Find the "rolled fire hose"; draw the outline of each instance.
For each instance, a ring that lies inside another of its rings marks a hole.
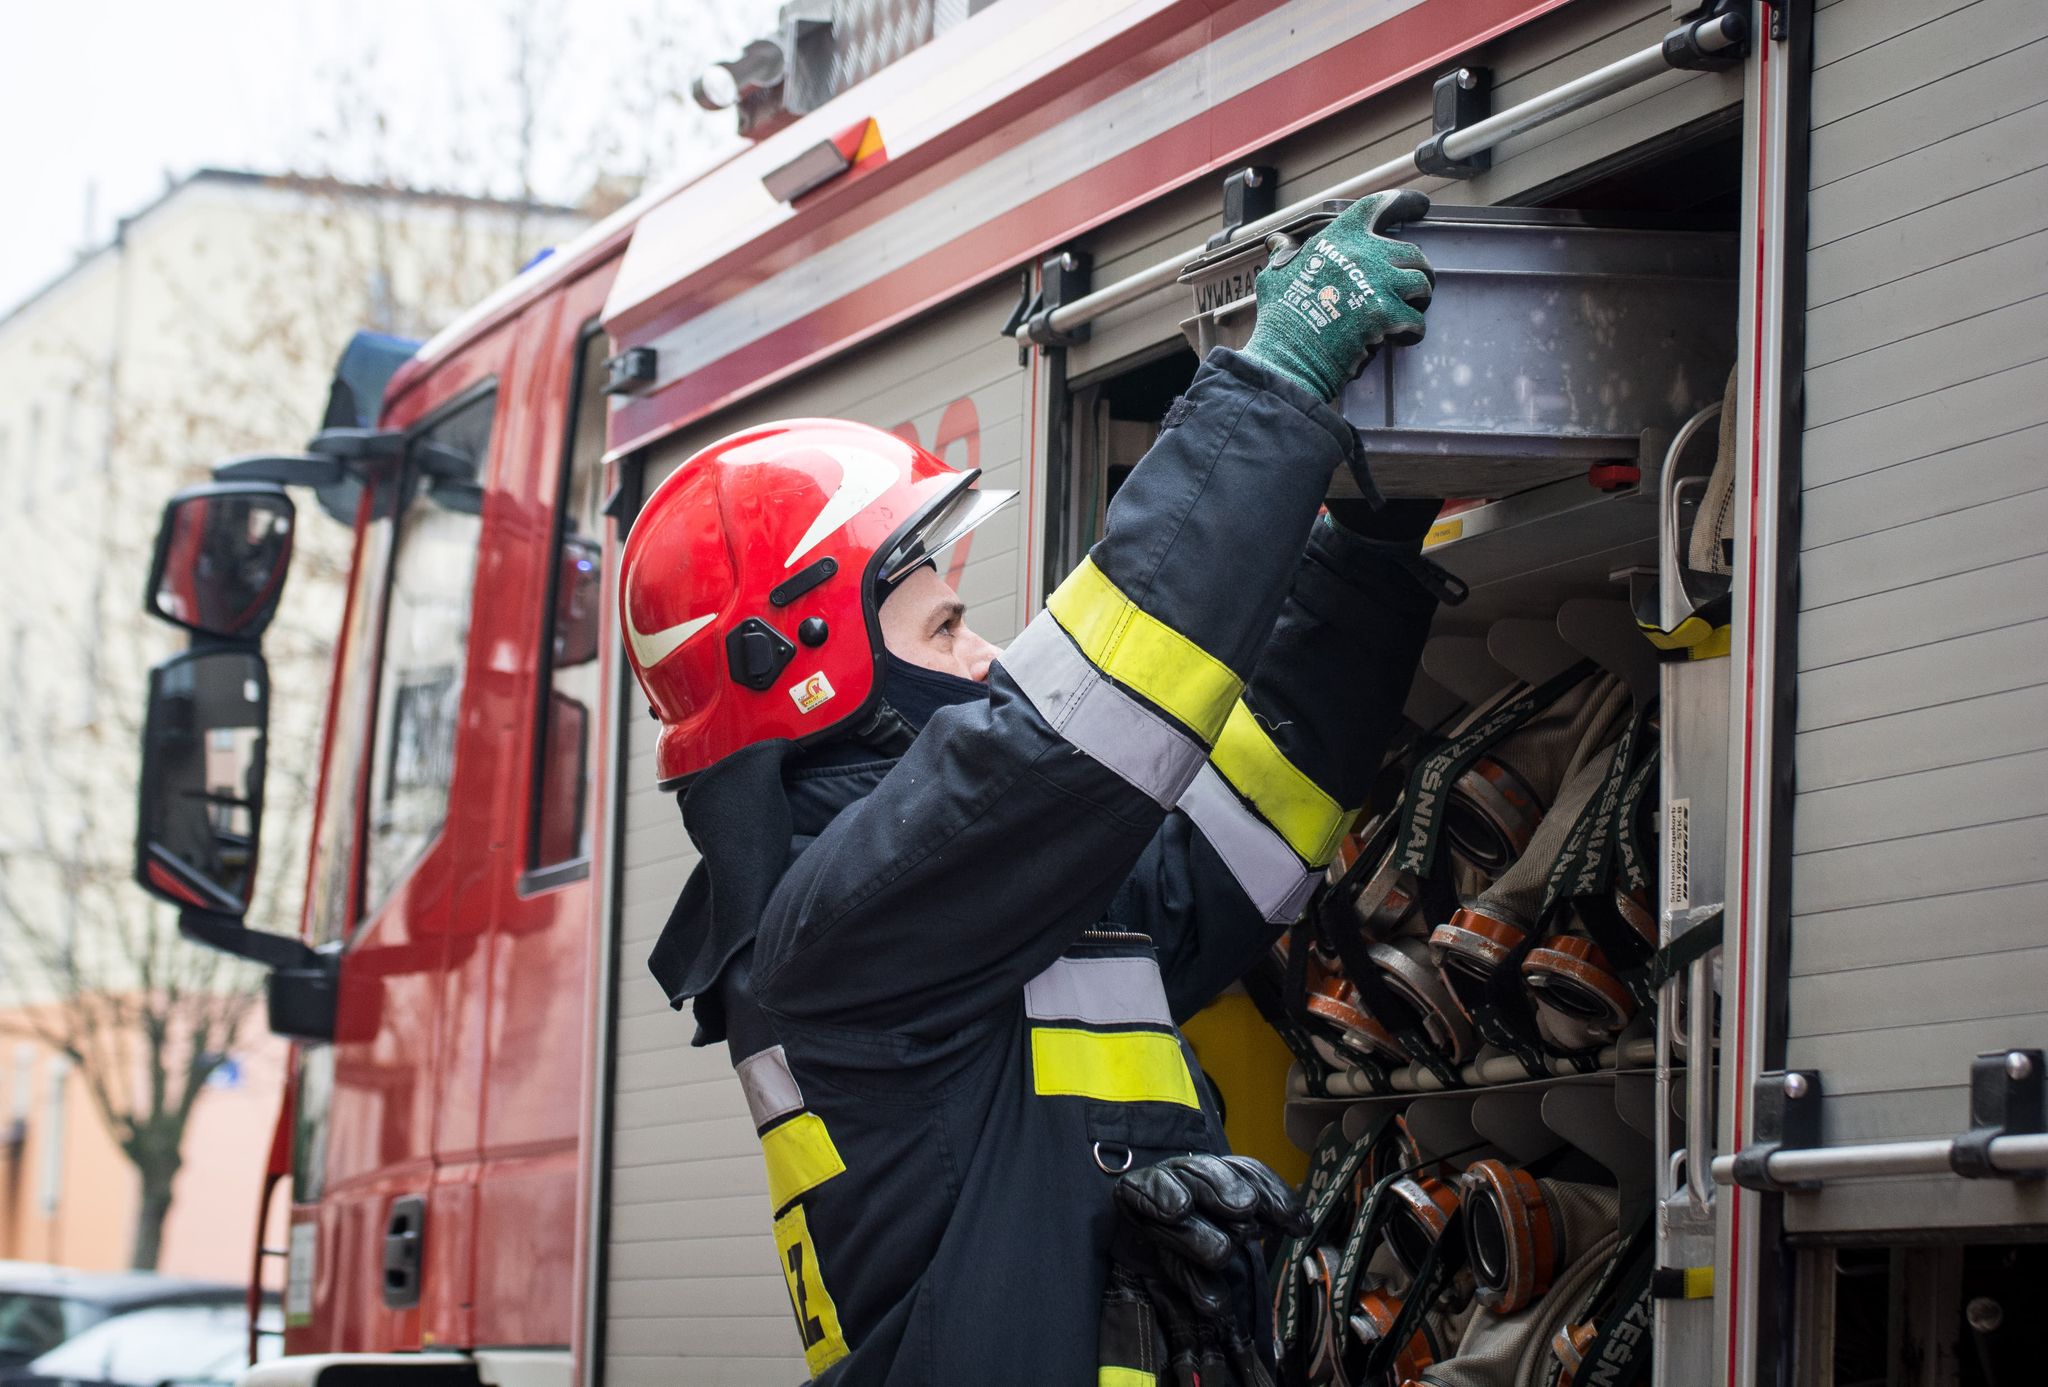
[[[1617,734],[1631,704],[1628,689],[1619,677],[1604,672],[1584,681],[1535,714],[1486,753],[1455,781],[1445,807],[1444,836],[1453,854],[1493,879],[1526,855],[1539,824],[1590,753]]]
[[[1331,866],[1328,877],[1333,895],[1340,901],[1348,901],[1351,910],[1369,937],[1382,937],[1397,930],[1412,915],[1420,902],[1420,887],[1412,873],[1401,870],[1394,862],[1392,840],[1399,816],[1397,812],[1377,817],[1347,841],[1347,848]]]
[[[1588,1361],[1600,1364],[1600,1381],[1636,1383],[1648,1364],[1652,1347],[1640,1329],[1651,1315],[1657,1258],[1655,1227],[1649,1209],[1642,1209],[1597,1277],[1555,1323],[1549,1341],[1550,1355],[1555,1361],[1552,1387],[1570,1387]]]
[[[1431,1248],[1443,1234],[1450,1216],[1460,1206],[1460,1188],[1436,1178],[1407,1176],[1394,1180],[1383,1197],[1393,1201],[1385,1230],[1386,1242],[1398,1266],[1411,1279],[1420,1272]]]
[[[1341,1370],[1335,1339],[1336,1316],[1331,1305],[1332,1289],[1335,1283],[1340,1253],[1335,1247],[1318,1246],[1309,1253],[1302,1263],[1302,1273],[1309,1290],[1307,1313],[1311,1336],[1306,1363],[1307,1382],[1313,1384],[1331,1383]]]
[[[1375,1056],[1384,1062],[1419,1061],[1438,1072],[1448,1086],[1457,1086],[1456,1067],[1476,1051],[1474,1034],[1436,975],[1427,950],[1414,877],[1393,865],[1393,843],[1402,817],[1395,813],[1383,816],[1363,833],[1364,843],[1350,870],[1333,886],[1320,915],[1322,936],[1338,953],[1344,975],[1356,990],[1351,999],[1359,1013],[1390,1036],[1394,1053],[1387,1054],[1372,1031],[1358,1037],[1375,1044]]]
[[[1550,872],[1588,802],[1601,789],[1612,761],[1612,747],[1583,761],[1579,772],[1558,793],[1555,803],[1523,856],[1485,892],[1453,913],[1449,921],[1434,928],[1428,943],[1440,977],[1462,1011],[1477,1019],[1488,1040],[1512,1049],[1525,1048],[1529,1038],[1501,1030],[1513,1024],[1512,1017],[1493,1017],[1497,971],[1513,964],[1536,926]]]
[[[1521,973],[1533,999],[1537,1029],[1546,1044],[1567,1055],[1595,1050],[1613,1040],[1635,1015],[1637,1007],[1614,965],[1590,938],[1574,933],[1556,936],[1522,960]]]
[[[1616,1226],[1619,1207],[1617,1192],[1604,1186],[1538,1178],[1495,1159],[1475,1161],[1459,1179],[1460,1192],[1466,1212],[1464,1232],[1478,1300],[1498,1315],[1519,1311],[1547,1294],[1561,1270],[1577,1262],[1587,1245]]]
[[[1361,1201],[1364,1190],[1401,1171],[1417,1171],[1425,1164],[1420,1148],[1408,1125],[1405,1114],[1396,1114],[1374,1147],[1358,1175],[1361,1188],[1358,1192]]]
[[[1312,949],[1308,957],[1306,1009],[1312,1022],[1311,1041],[1319,1055],[1336,1070],[1356,1069],[1361,1061],[1403,1065],[1410,1059],[1389,1030],[1363,1009],[1356,990],[1332,961]]]
[[[1535,804],[1547,803],[1627,717],[1630,701],[1626,685],[1615,675],[1596,672],[1541,704],[1456,781],[1445,801],[1443,831],[1453,861],[1476,873],[1505,868],[1528,856],[1546,820]],[[1425,1045],[1403,1045],[1428,1063],[1431,1049],[1441,1060],[1432,1068],[1461,1065],[1477,1054],[1479,1037],[1430,946],[1429,922],[1407,904],[1422,892],[1407,866],[1401,836],[1408,817],[1401,815],[1383,857],[1352,905],[1368,932],[1367,962],[1379,972],[1379,983],[1413,1014]],[[1478,709],[1453,734],[1449,746],[1502,710],[1507,694]],[[1404,1033],[1393,1017],[1380,1017],[1400,1039]],[[1368,988],[1359,988],[1367,1011],[1375,1011]]]
[[[1547,1365],[1552,1338],[1571,1316],[1572,1308],[1601,1273],[1620,1241],[1610,1212],[1606,1231],[1596,1231],[1596,1225],[1565,1230],[1568,1244],[1575,1234],[1582,1250],[1557,1272],[1550,1290],[1534,1303],[1506,1315],[1482,1307],[1472,1318],[1454,1354],[1424,1371],[1418,1378],[1423,1387],[1540,1387]],[[1578,1215],[1567,1215],[1568,1224]]]
[[[1273,1307],[1273,1340],[1280,1347],[1289,1382],[1338,1382],[1343,1371],[1340,1341],[1348,1335],[1348,1312],[1359,1277],[1356,1253],[1362,1249],[1364,1211],[1381,1182],[1420,1166],[1423,1161],[1403,1118],[1381,1113],[1356,1140],[1346,1140],[1341,1122],[1328,1123],[1312,1151],[1302,1194],[1309,1221],[1307,1232],[1287,1240],[1277,1252]],[[1341,1249],[1329,1245],[1333,1238],[1344,1245]]]
[[[1478,1035],[1441,976],[1419,924],[1414,931],[1387,942],[1368,945],[1367,952],[1371,965],[1379,971],[1381,981],[1417,1014],[1422,1031],[1436,1050],[1454,1064],[1463,1064],[1477,1055]]]
[[[1403,1307],[1403,1300],[1382,1288],[1367,1288],[1360,1292],[1350,1321],[1351,1339],[1360,1367],[1365,1352],[1392,1331]],[[1431,1316],[1424,1316],[1407,1343],[1395,1355],[1393,1369],[1395,1380],[1406,1380],[1422,1373],[1442,1355],[1442,1345]]]
[[[1637,757],[1638,746],[1652,730],[1647,720],[1632,727],[1613,754],[1629,758],[1619,768],[1629,772],[1615,803],[1613,851],[1603,865],[1581,858],[1588,882],[1598,886],[1576,901],[1576,913],[1521,961],[1520,970],[1534,1007],[1537,1027],[1546,1044],[1565,1054],[1589,1052],[1615,1039],[1650,998],[1643,974],[1658,948],[1656,923],[1648,908],[1647,851],[1637,840],[1641,807],[1656,769],[1654,754]]]

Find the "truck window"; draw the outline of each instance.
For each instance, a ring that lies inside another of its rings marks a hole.
[[[447,815],[481,526],[482,472],[487,455],[496,395],[494,391],[466,402],[415,436],[408,447],[388,594],[378,684],[364,870],[364,915],[374,912],[438,833]]]
[[[391,546],[394,518],[388,493],[396,483],[387,479],[372,502],[351,578],[351,593],[341,640],[343,650],[326,739],[323,801],[312,848],[311,886],[307,910],[306,941],[316,948],[345,940],[355,917],[349,913],[360,819],[354,808],[361,788],[376,671],[374,644]]]
[[[599,640],[602,575],[602,457],[606,442],[605,337],[593,330],[582,337],[579,346],[556,512],[549,595],[541,645],[540,689],[528,868],[551,873],[544,884],[574,879],[584,873],[550,869],[587,867],[589,851],[588,797],[593,720],[599,694]]]

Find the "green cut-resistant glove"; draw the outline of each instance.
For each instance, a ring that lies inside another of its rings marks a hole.
[[[1433,291],[1434,275],[1421,251],[1415,245],[1381,235],[1380,226],[1417,220],[1429,210],[1429,198],[1417,190],[1374,193],[1355,202],[1326,227],[1308,238],[1290,257],[1268,265],[1255,279],[1256,325],[1244,353],[1296,381],[1326,401],[1334,401],[1344,385],[1363,369],[1381,343],[1412,344],[1424,336],[1423,314]]]

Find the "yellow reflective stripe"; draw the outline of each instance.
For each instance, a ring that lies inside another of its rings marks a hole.
[[[772,1208],[779,1210],[803,1194],[846,1170],[821,1118],[808,1111],[761,1134],[761,1143],[766,1162]]]
[[[1714,1291],[1714,1267],[1711,1265],[1683,1268],[1683,1290],[1685,1299],[1705,1299],[1712,1298]]]
[[[1332,797],[1288,760],[1242,701],[1235,703],[1211,752],[1210,762],[1311,867],[1323,867],[1333,858],[1351,818]]]
[[[1227,666],[1132,601],[1086,558],[1048,599],[1047,608],[1094,666],[1182,722],[1206,743],[1214,743],[1243,685]]]
[[[781,1257],[783,1273],[797,1320],[809,1370],[814,1378],[849,1353],[832,1297],[827,1290],[803,1206],[795,1206],[773,1221],[774,1234]]]
[[[1199,1108],[1196,1090],[1176,1036],[1156,1031],[1100,1032],[1039,1026],[1031,1031],[1035,1092],[1044,1095],[1078,1096],[1116,1102],[1161,1101]]]
[[[1715,628],[1710,635],[1687,650],[1688,659],[1696,661],[1729,656],[1731,649],[1732,625],[1723,625]]]
[[[1138,1369],[1104,1365],[1098,1369],[1098,1387],[1157,1387],[1157,1377],[1155,1373]]]

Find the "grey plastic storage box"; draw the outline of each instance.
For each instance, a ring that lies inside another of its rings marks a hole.
[[[1575,475],[1602,461],[1635,462],[1644,430],[1674,430],[1702,406],[1721,398],[1734,355],[1736,248],[1732,234],[1654,226],[1610,216],[1562,210],[1438,205],[1424,219],[1393,232],[1421,246],[1438,276],[1423,344],[1382,351],[1340,399],[1343,413],[1359,429],[1380,488],[1389,495],[1499,496]],[[1194,290],[1196,314],[1181,325],[1196,350],[1245,344],[1254,325],[1253,277],[1266,263],[1274,236],[1197,257],[1180,276]],[[1282,246],[1308,240],[1348,204],[1335,200],[1281,228]]]

